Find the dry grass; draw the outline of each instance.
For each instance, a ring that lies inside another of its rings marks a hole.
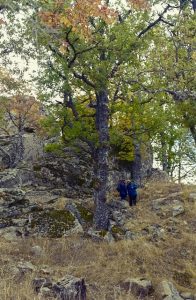
[[[85,278],[87,285],[88,295],[87,300],[137,300],[135,296],[126,293],[119,288],[119,283],[131,277],[145,277],[153,281],[153,286],[156,288],[160,281],[164,279],[171,280],[180,291],[195,291],[196,287],[195,282],[196,277],[194,255],[196,249],[194,231],[191,226],[194,216],[194,205],[187,200],[190,189],[171,184],[152,184],[141,191],[138,204],[133,213],[138,217],[130,222],[130,227],[138,231],[144,227],[151,224],[159,224],[163,227],[167,225],[168,220],[160,219],[150,208],[150,203],[152,199],[164,197],[170,193],[178,191],[182,191],[185,202],[186,210],[185,214],[177,218],[178,228],[181,234],[178,237],[167,234],[164,239],[154,243],[150,241],[144,236],[132,241],[120,241],[110,244],[103,242],[96,242],[76,236],[71,238],[51,239],[43,239],[45,238],[20,240],[14,242],[0,241],[0,262],[1,266],[0,295],[0,300],[37,300],[38,298],[34,293],[32,287],[32,279],[39,276],[44,276],[44,269],[49,268],[49,278],[58,279],[68,274]],[[30,261],[38,268],[34,271],[19,279],[15,278],[11,269],[20,261]],[[39,245],[43,250],[43,256],[37,257],[32,255],[32,246]],[[150,298],[145,298],[157,300],[157,296],[155,295]]]

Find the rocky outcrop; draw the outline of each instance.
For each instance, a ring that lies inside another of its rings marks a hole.
[[[171,216],[176,217],[179,215],[183,214],[185,211],[185,210],[182,198],[183,195],[182,192],[178,192],[174,193],[171,193],[166,197],[152,200],[152,208],[158,215],[167,217]]]
[[[33,202],[32,203],[32,199],[28,199],[28,193],[24,192],[24,190],[18,189],[4,189],[0,189],[0,236],[2,236],[8,240],[13,240],[19,237],[24,237],[30,235],[37,236],[60,237],[69,235],[75,233],[83,233],[83,229],[77,218],[75,217],[73,213],[64,207],[60,209],[50,206],[50,203],[45,203],[45,207],[41,200],[39,203]]]
[[[15,188],[28,185],[32,185],[35,184],[36,180],[33,171],[32,173],[32,169],[25,167],[24,168],[20,167],[22,168],[11,169],[7,169],[1,172],[0,173],[0,188]]]
[[[48,152],[44,152],[44,143],[46,147],[51,141],[43,141],[33,132],[26,132],[20,135],[0,136],[0,169],[5,171],[1,174],[0,185],[2,187],[13,187],[19,185],[31,184],[53,188],[60,188],[73,189],[78,192],[82,190],[83,195],[84,194],[92,193],[92,188],[94,184],[93,173],[93,164],[92,159],[88,153],[84,152],[74,152],[72,148],[66,147],[61,154]],[[134,162],[124,162],[117,159],[111,155],[109,161],[109,170],[108,187],[113,188],[121,177],[122,177],[128,180],[133,176],[133,166]],[[141,160],[141,177],[139,181],[143,181],[143,178],[147,177],[151,171],[152,167],[152,155],[148,153]],[[21,150],[18,151],[20,145]],[[13,175],[13,167],[15,173]]]
[[[86,300],[86,286],[84,280],[85,279],[75,277],[73,276],[66,276],[57,282],[53,282],[51,279],[45,278],[37,278],[33,280],[33,286],[35,291],[41,296],[45,299],[49,299],[47,298],[50,297],[56,298],[60,300]]]
[[[33,164],[37,159],[42,157],[43,155],[43,143],[41,139],[34,133],[24,133],[20,135],[19,134],[13,135],[4,136],[0,136],[0,168],[4,169],[7,168],[13,168],[18,167],[18,166],[21,162],[27,164],[28,166]]]
[[[81,235],[87,235],[96,240],[105,240],[109,242],[116,240],[134,240],[144,236],[148,240],[154,242],[158,242],[165,239],[165,235],[169,234],[175,236],[179,236],[178,223],[176,222],[181,222],[179,216],[184,213],[184,207],[181,193],[171,193],[168,197],[156,199],[152,201],[152,208],[155,213],[159,217],[166,220],[164,227],[158,223],[143,224],[136,228],[134,224],[138,223],[135,211],[129,205],[127,201],[111,200],[108,203],[109,222],[108,231],[97,231],[93,226],[94,214],[92,206],[93,198],[85,198],[83,194],[83,199],[65,197],[67,191],[64,189],[48,189],[45,187],[34,187],[24,189],[14,188],[13,189],[5,188],[0,188],[0,236],[4,236],[7,239],[13,240],[19,237],[31,236],[58,237],[67,236],[75,233]]]

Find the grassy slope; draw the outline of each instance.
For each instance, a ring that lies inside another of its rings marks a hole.
[[[166,233],[163,239],[157,242],[151,242],[147,236],[143,236],[133,241],[121,241],[109,244],[104,242],[98,243],[93,242],[89,239],[84,239],[78,237],[55,239],[26,239],[25,241],[20,239],[16,242],[7,242],[4,240],[0,240],[0,262],[1,266],[0,295],[0,300],[20,300],[24,299],[28,300],[39,299],[33,292],[31,284],[32,279],[38,276],[43,276],[43,269],[45,265],[49,266],[51,270],[49,277],[58,279],[68,274],[86,278],[88,294],[87,300],[91,299],[100,300],[104,299],[113,300],[127,299],[132,300],[137,298],[126,294],[118,288],[118,283],[132,277],[145,277],[152,280],[155,291],[159,282],[163,279],[171,280],[179,291],[190,291],[194,293],[196,288],[195,281],[196,275],[194,261],[194,253],[196,253],[196,245],[194,237],[194,223],[196,207],[194,203],[188,201],[188,196],[191,191],[195,190],[195,187],[182,187],[172,184],[154,184],[140,192],[138,206],[133,208],[136,219],[130,222],[130,228],[139,231],[151,224],[158,224],[165,228],[168,224],[168,219],[161,218],[151,211],[150,206],[151,200],[165,196],[172,192],[176,192],[182,189],[185,209],[185,213],[176,218],[178,234],[174,235]],[[26,261],[30,261],[39,269],[17,280],[13,278],[13,274],[8,266],[13,265],[22,260]],[[40,245],[44,250],[44,255],[40,257],[36,257],[31,254],[31,248],[35,245]],[[156,293],[150,299],[158,299]]]

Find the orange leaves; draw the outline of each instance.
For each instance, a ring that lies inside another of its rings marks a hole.
[[[6,22],[2,19],[0,17],[0,25],[6,24]]]
[[[47,25],[50,27],[57,27],[59,24],[60,23],[58,14],[54,13],[55,12],[51,12],[47,11],[49,12],[42,12],[38,15],[40,16],[42,21]]]
[[[72,26],[73,30],[76,31],[86,37],[89,37],[91,33],[92,27],[90,23],[90,18],[97,19],[101,19],[105,21],[106,23],[110,23],[114,21],[116,14],[114,10],[105,5],[103,5],[101,0],[77,0],[73,6],[65,10],[63,14],[60,17],[60,23],[66,26]]]
[[[15,95],[5,102],[4,101],[4,106],[7,112],[11,117],[11,121],[14,120],[14,124],[18,129],[22,124],[22,127],[26,126],[30,126],[36,128],[40,127],[39,126],[39,120],[41,119],[40,106],[39,102],[32,96],[19,95]]]
[[[63,8],[61,1],[57,1],[53,2],[59,7],[61,6],[61,9],[57,10],[54,12],[49,11],[47,12],[42,12],[40,15],[44,23],[51,27],[56,27],[60,26],[67,27],[72,27],[72,30],[77,32],[85,37],[90,37],[92,29],[92,25],[90,22],[90,18],[96,20],[100,19],[104,20],[108,24],[114,22],[116,18],[116,14],[115,10],[102,3],[102,0],[77,0],[71,5],[67,8]]]
[[[93,27],[99,20],[103,20],[106,24],[110,24],[114,23],[117,19],[118,12],[107,4],[104,4],[104,1],[100,0],[76,0],[70,3],[70,5],[65,7],[65,2],[62,0],[53,0],[52,5],[53,8],[49,8],[49,11],[42,12],[40,15],[44,23],[51,27],[58,28],[56,27],[70,28],[74,31],[86,38],[90,38],[92,33]],[[134,9],[145,9],[149,8],[148,1],[146,0],[127,0],[127,4],[128,4]],[[61,47],[63,52],[66,48]]]
[[[147,9],[149,8],[149,4],[147,0],[129,0],[127,1],[130,6],[136,9]]]

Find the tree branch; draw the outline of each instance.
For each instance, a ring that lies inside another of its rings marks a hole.
[[[159,22],[163,21],[163,17],[166,12],[171,8],[171,6],[169,3],[160,15],[159,13],[159,16],[155,21],[151,23],[144,29],[138,34],[138,38],[142,37],[145,33],[146,33],[152,28],[158,24]],[[165,23],[165,20],[164,21]]]
[[[60,77],[64,80],[67,80],[67,77],[54,67],[54,66],[50,60],[49,65],[49,67],[56,73],[60,76],[58,77]]]
[[[94,88],[95,88],[95,84],[90,81],[83,73],[81,74],[80,74],[75,71],[73,73],[75,77],[76,78],[81,80],[87,84],[88,85]]]

